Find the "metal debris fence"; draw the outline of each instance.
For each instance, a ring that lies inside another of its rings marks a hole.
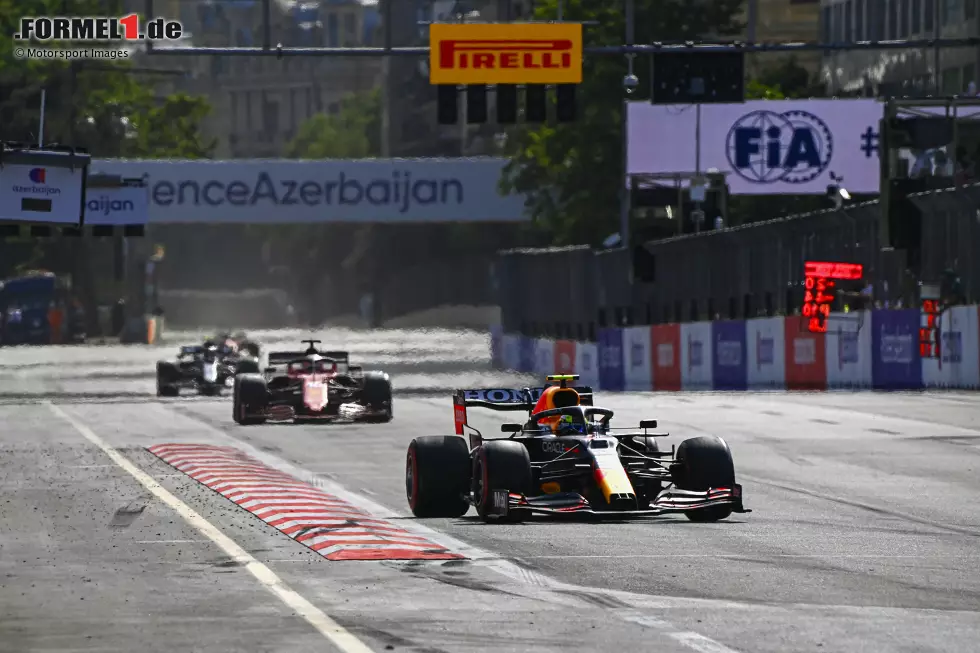
[[[643,283],[631,280],[631,255],[623,249],[598,251],[585,246],[500,252],[495,266],[504,332],[529,336],[595,341],[597,329],[608,326],[625,326],[798,314],[802,296],[804,260],[832,260],[862,263],[873,290],[872,300],[879,307],[912,306],[918,299],[917,282],[938,282],[944,269],[953,268],[961,275],[967,303],[980,299],[980,184],[916,193],[909,196],[921,214],[922,238],[917,269],[912,270],[905,251],[879,247],[880,206],[877,201],[646,243],[654,258],[655,282]]]

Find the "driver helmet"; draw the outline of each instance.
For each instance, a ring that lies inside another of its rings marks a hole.
[[[560,408],[580,405],[581,400],[578,392],[572,388],[563,388],[556,386],[551,386],[544,389],[541,396],[532,410],[532,414],[556,408]],[[539,425],[551,429],[555,431],[560,420],[560,416],[553,416],[536,420]]]
[[[576,422],[573,415],[562,415],[554,429],[556,435],[565,435],[584,434],[586,431],[586,425],[580,421]]]

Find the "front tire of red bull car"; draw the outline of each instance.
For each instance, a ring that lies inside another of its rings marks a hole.
[[[681,489],[702,492],[715,488],[732,488],[735,483],[734,463],[730,449],[724,439],[714,436],[702,436],[683,441],[678,447],[675,458],[676,462],[671,471],[676,486]],[[729,517],[733,511],[732,505],[724,505],[692,510],[685,513],[689,520],[695,522],[715,522]]]
[[[502,440],[484,442],[476,452],[473,462],[473,498],[478,513],[486,522],[495,518],[501,521],[515,523],[523,521],[527,515],[527,510],[507,508],[503,515],[499,506],[494,505],[495,493],[502,491],[523,495],[530,493],[533,483],[533,479],[529,454],[526,447],[518,442]]]

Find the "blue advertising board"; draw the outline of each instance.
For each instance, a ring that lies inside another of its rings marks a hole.
[[[918,336],[920,313],[915,309],[907,310],[881,310],[872,312],[872,379],[874,388],[895,390],[906,389],[920,389],[922,385],[922,367],[918,346]]]
[[[621,391],[625,389],[625,372],[623,364],[623,330],[616,328],[599,329],[598,337],[599,363],[598,369],[599,385],[603,390],[614,391]]]
[[[713,389],[718,390],[747,390],[746,337],[746,326],[744,321],[725,321],[712,323],[713,357],[712,364],[713,370]]]
[[[536,362],[536,340],[532,338],[520,336],[519,345],[519,366],[518,371],[525,373],[531,373],[534,371]]]

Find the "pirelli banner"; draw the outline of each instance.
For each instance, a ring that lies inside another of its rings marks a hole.
[[[442,23],[430,25],[430,83],[443,85],[554,84],[578,84],[582,82],[583,38],[582,25],[573,23],[491,24],[462,24]]]

